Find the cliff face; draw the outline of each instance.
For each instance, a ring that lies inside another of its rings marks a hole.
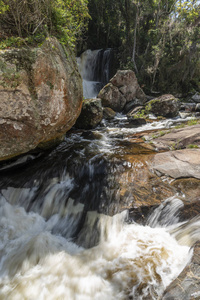
[[[55,38],[50,38],[40,48],[28,49],[17,49],[2,51],[0,53],[0,150],[0,160],[4,160],[29,151],[38,147],[46,147],[62,139],[65,134],[73,125],[80,114],[82,103],[82,82],[78,72],[75,58],[69,49],[64,49]]]

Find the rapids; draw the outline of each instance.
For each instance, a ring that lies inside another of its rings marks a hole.
[[[0,176],[0,299],[15,300],[55,300],[59,299],[78,300],[103,299],[107,300],[146,299],[159,299],[165,289],[179,274],[191,259],[192,255],[192,246],[199,238],[200,221],[198,217],[184,222],[179,222],[178,212],[183,205],[182,201],[176,196],[166,199],[149,215],[144,225],[136,223],[134,219],[129,217],[129,212],[118,206],[118,196],[119,188],[116,182],[116,169],[120,174],[126,162],[121,149],[120,143],[138,131],[149,130],[153,127],[162,128],[182,120],[170,120],[143,126],[139,128],[128,128],[126,117],[118,115],[112,124],[103,124],[97,129],[89,132],[73,131],[68,134],[64,142],[55,149],[45,154],[22,163],[7,165],[3,165]],[[134,165],[126,166],[134,173]],[[124,146],[123,151],[130,151],[129,146]]]

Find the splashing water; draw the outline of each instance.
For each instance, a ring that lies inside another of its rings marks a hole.
[[[127,215],[126,211],[111,217],[95,213],[91,214],[88,222],[93,224],[98,215],[98,226],[100,234],[100,241],[98,245],[89,249],[80,248],[73,242],[61,236],[52,233],[52,229],[55,224],[53,217],[46,220],[38,214],[33,212],[27,213],[22,207],[12,206],[1,196],[0,208],[0,299],[16,300],[21,299],[55,299],[81,300],[98,299],[112,300],[121,299],[143,299],[148,296],[152,299],[157,299],[166,287],[182,270],[189,261],[192,255],[190,248],[186,241],[180,245],[173,236],[179,237],[183,224],[170,225],[166,227],[156,227],[155,212],[152,218],[154,228],[139,225],[135,223],[130,224],[126,223]],[[172,199],[167,202],[175,203],[178,210],[179,205],[177,200]],[[192,221],[184,225],[184,230],[192,224]],[[174,215],[174,205],[172,205],[172,215]],[[76,211],[75,205],[69,209]],[[158,208],[157,213],[161,214]]]

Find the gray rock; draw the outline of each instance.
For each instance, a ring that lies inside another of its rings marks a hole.
[[[153,159],[152,164],[152,169],[157,172],[161,175],[165,175],[171,177],[175,179],[182,178],[186,178],[190,177],[200,179],[200,149],[185,149],[183,150],[179,150],[168,152],[156,154]]]
[[[103,117],[103,110],[101,102],[101,99],[96,98],[94,99],[88,99],[84,100],[81,113],[75,125],[75,127],[82,129],[91,129],[96,127],[101,121]]]
[[[194,102],[199,103],[200,103],[200,94],[199,93],[195,93],[191,98]]]
[[[163,95],[148,102],[148,103],[145,107],[146,111],[148,111],[156,115],[157,116],[170,117],[174,117],[178,115],[179,111],[179,107],[180,105],[178,99],[173,96],[174,95],[167,94],[165,95]]]

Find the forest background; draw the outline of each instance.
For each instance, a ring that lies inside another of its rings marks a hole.
[[[185,94],[200,92],[200,1],[164,0],[0,0],[0,49],[5,49],[12,47],[36,46],[41,45],[48,36],[56,36],[62,44],[73,48],[77,55],[87,49],[114,48],[115,54],[116,68],[134,70],[142,87],[147,94],[152,94],[168,92]]]

